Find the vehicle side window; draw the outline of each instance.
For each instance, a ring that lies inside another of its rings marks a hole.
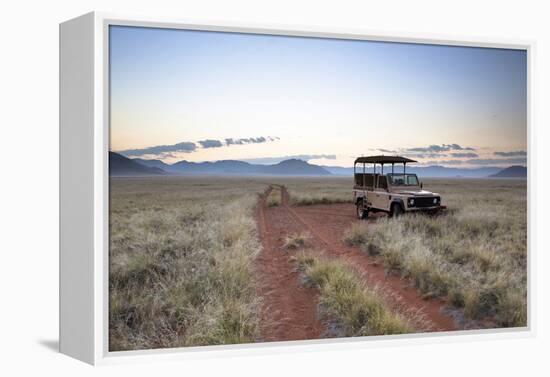
[[[378,181],[378,188],[386,189],[386,191],[388,187],[387,182],[387,177],[385,176],[379,176]]]

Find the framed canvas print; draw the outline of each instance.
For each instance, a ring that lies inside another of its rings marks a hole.
[[[529,190],[529,70],[532,47],[529,43],[439,40],[400,35],[364,35],[353,31],[293,30],[226,25],[205,25],[91,13],[60,24],[60,228],[60,351],[90,363],[164,356],[182,357],[191,351],[226,352],[268,352],[276,346],[321,348],[360,342],[413,342],[421,338],[489,337],[530,333],[533,327],[530,309]]]

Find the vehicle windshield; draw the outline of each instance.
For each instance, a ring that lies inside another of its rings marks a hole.
[[[419,186],[418,179],[416,175],[417,174],[388,174],[388,179],[391,185],[396,186]]]

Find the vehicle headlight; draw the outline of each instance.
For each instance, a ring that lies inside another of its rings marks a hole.
[[[438,200],[438,199],[436,196],[433,200],[433,203],[436,204],[437,204]]]
[[[415,201],[414,198],[410,198],[409,201],[409,206],[414,206]]]

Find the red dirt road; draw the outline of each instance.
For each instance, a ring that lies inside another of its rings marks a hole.
[[[457,330],[456,322],[449,316],[441,312],[446,302],[435,299],[424,300],[419,293],[409,282],[395,275],[387,275],[383,267],[378,264],[375,259],[355,247],[347,246],[342,240],[343,233],[352,223],[359,221],[355,215],[355,207],[351,204],[318,205],[294,207],[289,205],[289,198],[286,189],[282,186],[282,206],[268,208],[265,203],[266,194],[258,207],[257,217],[263,249],[256,260],[256,270],[259,281],[258,293],[263,299],[261,318],[261,340],[266,341],[313,339],[323,337],[325,326],[318,320],[317,307],[318,298],[316,290],[303,286],[291,260],[291,253],[286,253],[281,246],[285,235],[306,231],[311,235],[307,247],[322,253],[325,257],[336,258],[348,264],[361,274],[369,286],[375,286],[380,289],[388,305],[393,309],[412,319],[413,324],[419,332]],[[370,218],[368,222],[374,222],[377,218]]]
[[[257,210],[257,217],[262,245],[262,250],[256,259],[256,271],[259,283],[258,293],[262,300],[262,306],[260,324],[261,341],[280,341],[314,339],[322,338],[324,327],[319,320],[317,314],[317,294],[315,289],[303,286],[291,260],[291,255],[285,252],[282,247],[284,236],[295,231],[296,224],[288,210],[283,207],[267,207],[265,199],[269,194],[271,188],[263,195]]]

